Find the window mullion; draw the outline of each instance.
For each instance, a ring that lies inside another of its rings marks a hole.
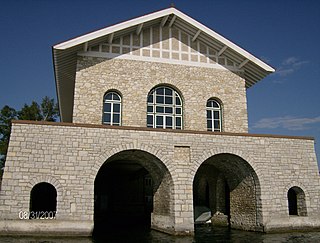
[[[113,109],[114,103],[113,102],[115,101],[112,101],[111,104],[111,112],[110,117],[111,115],[110,121],[110,125],[113,125]]]

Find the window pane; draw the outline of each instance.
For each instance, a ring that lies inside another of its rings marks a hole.
[[[170,126],[171,128],[173,124],[173,122],[172,117],[167,116],[166,119],[166,127]]]
[[[216,108],[219,108],[219,104],[215,101],[212,101],[212,106]]]
[[[169,95],[172,96],[172,89],[166,88],[165,89],[165,95]]]
[[[207,129],[210,131],[212,131],[212,121],[211,120],[207,120]]]
[[[173,108],[171,107],[165,107],[165,113],[170,114],[174,113],[173,112]]]
[[[114,93],[113,94],[113,100],[119,100],[120,102],[120,96],[118,94]]]
[[[212,107],[212,103],[209,99],[207,102],[207,107]]]
[[[182,113],[181,114],[182,110],[181,108],[176,108],[176,113],[177,115],[181,115]]]
[[[149,127],[153,127],[153,116],[152,115],[148,115],[147,118],[147,126]]]
[[[109,113],[104,113],[103,118],[103,122],[106,123],[110,123],[111,121],[111,114]]]
[[[219,120],[215,120],[214,123],[214,127],[215,129],[219,129],[220,128],[220,124]]]
[[[148,112],[153,112],[153,106],[148,106],[147,109]]]
[[[219,111],[214,111],[214,119],[219,119]]]
[[[156,116],[156,123],[157,127],[160,126],[162,127],[163,125],[163,117],[161,116]]]
[[[120,123],[120,114],[113,114],[113,123]]]
[[[120,111],[120,104],[114,104],[113,107],[113,111],[119,113]]]
[[[153,93],[149,95],[148,98],[147,102],[149,103],[153,103]]]
[[[181,105],[181,101],[179,97],[176,97],[176,105]]]
[[[157,88],[156,93],[157,94],[164,95],[164,88]]]
[[[111,112],[111,103],[104,103],[104,112]]]
[[[165,99],[165,103],[168,104],[173,104],[173,98],[169,96],[168,98],[166,95]]]
[[[164,96],[158,96],[157,94],[156,99],[156,103],[160,104],[164,104]]]
[[[157,106],[156,109],[156,113],[164,113],[164,107],[161,106]]]
[[[207,110],[207,117],[208,119],[212,118],[212,111],[211,110]]]
[[[112,93],[108,93],[105,97],[105,100],[112,100]]]
[[[180,127],[181,125],[181,117],[176,117],[176,127]]]

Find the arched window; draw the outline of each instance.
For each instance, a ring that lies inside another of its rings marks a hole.
[[[219,102],[214,99],[209,99],[207,102],[206,110],[207,114],[207,129],[208,131],[221,132],[222,130],[221,113],[221,106]]]
[[[121,124],[121,97],[118,93],[111,91],[113,92],[108,92],[104,95],[103,114],[103,124],[107,125],[111,125],[120,126]]]
[[[147,101],[147,127],[157,128],[174,129],[182,129],[182,110],[183,110],[181,98],[177,91],[169,87],[162,86],[154,88],[149,94]]]
[[[32,188],[30,196],[30,216],[29,214],[30,219],[54,217],[56,213],[57,209],[57,192],[54,186],[50,184],[45,182],[42,182],[37,184]]]
[[[298,187],[294,186],[296,187],[289,188],[287,196],[288,196],[288,205],[289,215],[303,216],[307,216],[307,211],[305,199],[305,195],[302,189]]]

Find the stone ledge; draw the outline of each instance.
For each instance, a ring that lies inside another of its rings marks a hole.
[[[28,125],[26,124],[37,125],[57,126],[66,127],[77,127],[90,128],[109,129],[122,130],[139,131],[162,132],[174,133],[195,134],[200,134],[222,136],[238,136],[253,137],[276,138],[290,139],[311,140],[315,140],[314,137],[306,136],[288,136],[284,135],[266,134],[258,134],[242,133],[220,132],[199,131],[187,130],[175,130],[167,129],[151,128],[143,127],[121,126],[112,126],[108,125],[90,124],[75,123],[57,122],[37,121],[21,120],[12,120],[12,124],[23,124]]]
[[[30,235],[35,236],[39,235],[44,236],[58,236],[56,235],[63,236],[91,236],[93,231],[93,221],[64,221],[50,220],[52,221],[46,220],[0,220],[0,235],[21,235],[26,236]]]
[[[264,232],[269,233],[285,232],[298,231],[318,231],[320,228],[320,218],[314,217],[292,216],[288,216],[290,217],[276,218],[275,218],[269,221],[271,222],[266,223],[264,227]]]

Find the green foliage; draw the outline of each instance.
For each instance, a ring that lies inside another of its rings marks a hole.
[[[54,101],[54,99],[51,99],[47,96],[42,99],[42,103],[40,105],[36,102],[32,101],[31,105],[25,104],[20,111],[16,111],[15,109],[10,107],[7,105],[3,107],[0,111],[0,168],[3,168],[5,161],[8,148],[9,141],[11,130],[11,120],[17,119],[20,120],[24,120],[47,121],[54,121],[58,120],[59,116],[58,105]]]
[[[11,130],[11,120],[17,118],[17,113],[15,109],[10,107],[6,105],[1,109],[0,114],[0,167],[1,169],[4,165],[5,160],[7,152],[9,139]]]
[[[42,99],[42,102],[40,106],[39,106],[37,102],[33,101],[29,107],[26,103],[24,106],[18,113],[18,119],[21,120],[25,120],[46,121],[55,121],[57,120],[59,115],[57,102],[56,104],[53,99],[51,99],[47,96]]]
[[[49,97],[45,96],[42,100],[41,107],[40,111],[41,109],[42,120],[47,121],[55,121],[57,120],[59,116],[59,112],[58,103],[56,103],[55,104],[54,99],[50,99]]]

